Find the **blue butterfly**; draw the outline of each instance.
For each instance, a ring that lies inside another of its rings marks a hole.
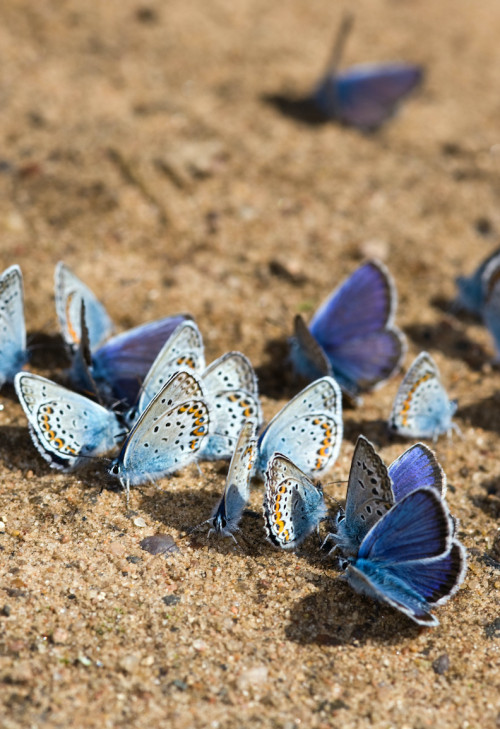
[[[342,395],[339,387],[333,377],[323,377],[307,386],[276,414],[258,438],[258,455],[256,463],[256,474],[263,478],[269,461],[277,451],[294,461],[301,470],[308,474],[319,475],[327,471],[336,461],[340,448],[343,433],[342,410]]]
[[[308,328],[299,314],[295,319],[295,335],[291,342],[291,359],[296,371],[311,381],[323,375],[332,375],[347,394],[354,399],[362,392],[372,389],[395,374],[399,368],[405,353],[405,341],[403,335],[393,324],[397,296],[394,285],[386,268],[376,261],[369,261],[356,270],[340,287],[336,289],[315,314]]]
[[[115,450],[125,433],[115,414],[96,403],[45,378],[29,373],[18,373],[15,377],[15,388],[20,402],[28,419],[33,442],[38,451],[53,468],[68,471],[83,465],[88,465],[88,459],[106,454]]]
[[[154,397],[135,423],[126,440],[119,455],[110,466],[109,473],[119,479],[129,498],[130,486],[155,480],[175,472],[184,466],[195,461],[209,433],[209,410],[204,398],[204,387],[195,375],[186,371],[180,371],[174,375]]]
[[[206,400],[210,408],[211,422],[211,432],[203,447],[203,458],[209,460],[231,458],[242,425],[248,419],[255,419],[259,425],[262,419],[258,394],[257,378],[250,362],[244,355],[238,352],[229,352],[213,362],[209,367],[205,366],[203,341],[197,326],[193,321],[185,321],[178,325],[159,353],[145,378],[137,405],[129,414],[129,420],[133,420],[144,410],[148,403],[171,376],[181,368],[196,372],[201,378],[204,384]]]
[[[453,536],[453,523],[445,503],[434,488],[420,488],[409,493],[398,502],[373,525],[364,538],[356,555],[348,558],[345,564],[345,578],[356,591],[394,607],[421,625],[433,626],[438,624],[438,620],[430,613],[432,608],[447,601],[458,589],[465,576],[466,568],[466,553],[464,548]]]
[[[405,437],[420,437],[436,439],[442,433],[449,433],[453,430],[460,431],[457,425],[451,421],[457,407],[457,402],[449,400],[448,396],[441,382],[438,367],[430,355],[426,352],[421,352],[411,365],[402,382],[397,393],[389,420],[389,428],[394,432]]]
[[[321,486],[316,484],[287,457],[276,452],[270,461],[266,472],[265,481],[264,512],[266,535],[273,545],[286,549],[296,549],[312,531],[317,528],[321,520],[326,517],[327,511]]]
[[[314,90],[313,99],[320,111],[327,116],[345,124],[353,126],[363,131],[373,131],[395,114],[402,100],[421,83],[423,76],[423,69],[415,64],[401,63],[382,63],[357,65],[342,71],[337,71],[346,38],[352,26],[352,16],[345,16],[341,24],[327,72]]]
[[[500,248],[497,248],[481,263],[470,277],[460,276],[456,278],[456,283],[458,290],[458,295],[455,303],[460,308],[477,315],[482,315],[485,293],[485,289],[488,289],[488,281],[492,272],[500,262]],[[490,268],[490,275],[485,275],[487,270],[493,262],[494,269]]]
[[[207,523],[211,524],[210,534],[213,530],[218,535],[234,538],[234,532],[238,530],[243,511],[248,501],[250,484],[256,452],[256,420],[247,420],[241,429],[229,467],[224,492],[220,501]]]
[[[56,271],[56,298],[58,314],[64,338],[72,354],[73,359],[69,375],[75,386],[84,391],[114,404],[118,401],[126,408],[132,406],[137,400],[143,380],[164,343],[187,316],[181,315],[165,318],[144,324],[112,337],[102,344],[102,339],[110,333],[111,322],[104,309],[89,289],[82,282],[80,288],[67,286],[65,290],[60,281],[80,282],[74,274],[68,275],[68,269],[60,263]],[[95,350],[91,341],[98,341],[99,345]],[[90,319],[87,314],[87,306],[90,306]],[[104,319],[100,320],[102,310]],[[61,294],[64,289],[66,298]]]
[[[21,369],[28,359],[28,354],[26,344],[26,334],[24,314],[23,281],[21,270],[18,265],[12,265],[3,272],[0,277],[0,388],[7,382],[12,382],[16,373]]]
[[[336,519],[335,532],[327,536],[324,543],[332,540],[345,556],[355,555],[367,533],[374,525],[396,503],[413,491],[422,487],[434,489],[440,498],[444,498],[446,491],[446,478],[433,452],[425,444],[418,443],[407,450],[387,468],[372,444],[363,436],[359,436],[354,451],[348,482],[345,510],[339,512]]]
[[[492,256],[482,276],[482,286],[484,298],[482,311],[485,324],[493,338],[496,351],[496,355],[494,361],[497,365],[500,361],[500,254],[495,257]]]

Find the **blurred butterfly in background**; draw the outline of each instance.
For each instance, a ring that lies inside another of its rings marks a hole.
[[[300,315],[295,317],[295,332],[291,342],[290,358],[296,372],[310,380],[326,375],[333,376],[344,391],[355,400],[361,392],[371,390],[395,374],[399,368],[405,353],[405,340],[403,334],[393,324],[397,301],[396,291],[390,274],[380,262],[370,261],[360,267],[334,291],[313,317],[308,327]]]
[[[106,454],[116,450],[125,433],[115,414],[87,398],[43,377],[28,373],[18,373],[15,378],[15,387],[19,400],[28,419],[30,432],[34,445],[42,456],[54,468],[68,471],[80,466],[88,465],[88,459]]]
[[[485,295],[485,290],[489,289],[488,284],[492,272],[500,262],[500,247],[489,255],[478,267],[471,276],[460,276],[456,278],[456,283],[458,290],[458,294],[455,303],[457,307],[473,314],[480,316],[482,315]],[[494,269],[489,266],[495,261]],[[488,275],[486,272],[488,268],[490,268]]]
[[[434,489],[440,498],[444,498],[446,491],[446,478],[433,452],[425,444],[418,443],[408,449],[387,468],[372,444],[363,436],[359,436],[354,451],[348,482],[345,509],[338,512],[335,525],[335,532],[328,535],[324,543],[331,541],[335,544],[333,551],[338,547],[345,557],[357,554],[362,541],[370,529],[395,504],[411,492],[422,487]]]
[[[312,99],[323,114],[344,124],[353,126],[363,131],[373,131],[395,114],[400,104],[423,80],[423,71],[420,66],[403,62],[363,64],[354,66],[342,71],[338,70],[346,39],[352,27],[353,17],[349,15],[344,17],[338,32],[326,73],[313,92]]]
[[[197,460],[204,441],[208,438],[210,417],[202,382],[192,373],[181,371],[174,375],[153,398],[137,420],[123,445],[120,453],[110,466],[109,473],[118,479],[126,491],[128,501],[130,486],[151,482],[177,471],[184,466]]]
[[[180,323],[163,347],[152,365],[144,380],[137,405],[130,411],[128,418],[131,422],[144,410],[148,403],[171,376],[181,368],[195,372],[202,379],[205,389],[206,400],[210,408],[211,422],[211,433],[203,448],[203,458],[208,459],[218,459],[231,458],[242,425],[248,419],[254,419],[259,426],[262,419],[258,393],[257,379],[251,363],[244,355],[238,352],[228,352],[206,368],[205,364],[203,340],[198,328],[192,320]]]
[[[24,310],[23,280],[21,270],[18,265],[11,265],[0,275],[0,388],[7,382],[13,382],[15,374],[21,369],[28,359]]]
[[[260,435],[258,441],[258,455],[256,463],[256,474],[263,478],[270,460],[276,451],[291,460],[308,475],[319,476],[331,468],[338,457],[343,433],[342,408],[342,396],[339,386],[332,377],[323,377],[307,386],[278,412]]]
[[[385,513],[371,528],[364,537],[357,553],[346,560],[344,577],[357,592],[394,607],[420,625],[435,626],[439,621],[431,613],[432,608],[445,602],[456,592],[463,581],[466,571],[466,553],[464,547],[453,537],[454,524],[446,505],[435,489],[424,487],[410,492]]]
[[[73,357],[70,377],[75,385],[85,392],[98,393],[106,402],[121,401],[125,409],[136,402],[142,382],[161,348],[179,324],[186,319],[185,315],[168,317],[141,325],[108,339],[114,327],[105,309],[89,288],[74,275],[61,261],[56,267],[55,280],[55,292],[56,308],[63,337]]]
[[[287,457],[279,453],[275,453],[268,464],[265,477],[264,514],[266,535],[269,541],[275,545],[284,549],[295,549],[302,543],[307,536],[313,532],[327,515],[327,511],[321,486],[316,484]]]
[[[452,418],[457,408],[456,400],[450,401],[440,379],[439,369],[428,352],[421,352],[411,365],[402,382],[397,393],[389,420],[389,429],[404,437],[416,437],[431,438],[435,441],[443,433],[449,434],[454,430],[460,433],[458,426],[452,422]]]
[[[250,484],[256,452],[256,431],[257,425],[255,420],[247,420],[241,428],[231,460],[222,497],[213,512],[211,518],[202,524],[211,524],[208,536],[214,531],[218,536],[231,537],[235,540],[234,533],[239,530],[239,524],[249,497]]]
[[[500,362],[500,254],[491,257],[486,267],[482,276],[483,306],[482,311],[484,322],[490,333],[493,338],[496,354],[493,362],[497,364]]]

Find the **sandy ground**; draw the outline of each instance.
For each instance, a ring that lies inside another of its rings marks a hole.
[[[350,727],[494,727],[500,724],[499,374],[490,367],[492,348],[488,334],[476,321],[450,313],[456,274],[470,271],[499,242],[500,76],[499,2],[360,0],[345,62],[402,59],[425,64],[427,80],[399,117],[374,136],[299,119],[284,103],[306,93],[323,67],[342,8],[323,0],[271,4],[256,0],[172,3],[109,0],[105,3],[6,0],[0,10],[0,269],[19,262],[25,277],[27,322],[33,345],[32,369],[46,375],[63,366],[53,301],[53,268],[62,258],[100,295],[120,330],[179,310],[192,313],[205,336],[208,361],[234,347],[246,352],[257,367],[267,418],[299,389],[283,359],[294,313],[310,314],[335,285],[367,256],[378,255],[392,270],[399,292],[398,322],[409,338],[407,364],[424,347],[437,359],[451,396],[459,398],[457,421],[465,437],[439,440],[436,451],[448,475],[450,506],[461,522],[460,536],[470,551],[470,571],[456,598],[437,612],[442,625],[430,631],[351,592],[310,539],[299,554],[282,554],[263,541],[262,518],[245,517],[242,526],[249,546],[197,537],[179,541],[182,529],[206,519],[224,484],[225,464],[207,464],[133,493],[128,513],[122,493],[103,490],[105,464],[73,477],[52,472],[34,450],[13,391],[2,391],[0,419],[0,516],[6,528],[0,535],[0,722],[5,729],[21,727],[272,727],[276,729]],[[389,463],[410,444],[387,436],[385,425],[400,377],[345,413],[345,442],[329,480],[346,479],[357,434],[365,433]],[[167,558],[142,552],[138,541],[154,532],[172,533],[182,551]],[[345,484],[326,483],[327,495],[343,499]],[[261,488],[257,483],[250,503],[260,510]]]

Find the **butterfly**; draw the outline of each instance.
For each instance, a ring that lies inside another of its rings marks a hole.
[[[321,486],[315,483],[287,457],[279,453],[275,453],[268,464],[265,477],[264,514],[266,535],[269,541],[275,545],[284,549],[296,549],[312,531],[317,528],[321,520],[326,517],[327,511]]]
[[[418,65],[406,63],[378,63],[357,65],[342,71],[337,70],[346,37],[352,26],[352,17],[345,17],[340,27],[327,72],[314,90],[312,99],[323,114],[344,124],[353,126],[363,131],[373,131],[395,114],[402,100],[422,82],[423,70]]]
[[[19,265],[12,265],[3,272],[0,277],[0,388],[7,382],[12,382],[16,373],[21,369],[28,359],[24,313],[23,282],[22,273]]]
[[[213,530],[218,535],[234,538],[234,532],[238,531],[241,518],[249,497],[249,489],[256,452],[256,429],[257,425],[255,420],[247,420],[242,426],[230,464],[222,497],[207,523],[211,523],[210,535]]]
[[[337,459],[341,444],[343,431],[342,412],[342,395],[339,387],[333,377],[323,377],[307,386],[278,412],[260,435],[258,441],[258,456],[256,462],[256,474],[263,477],[268,463],[275,452],[281,453],[295,462],[298,467],[306,473],[312,475],[319,475],[327,471]]]
[[[196,460],[205,440],[208,436],[210,419],[208,406],[205,401],[203,385],[194,374],[186,371],[178,371],[153,398],[132,427],[118,457],[112,462],[108,473],[119,479],[129,498],[130,486],[155,480],[171,473]]]
[[[484,271],[482,278],[482,287],[484,299],[482,312],[485,324],[493,338],[496,351],[495,363],[500,362],[500,254],[495,257],[492,257]]]
[[[324,543],[332,540],[335,544],[333,551],[338,547],[345,556],[352,556],[356,554],[364,537],[377,521],[395,504],[411,492],[422,487],[434,489],[440,498],[444,498],[446,491],[446,477],[433,452],[421,442],[408,449],[387,468],[372,444],[363,436],[359,436],[354,451],[348,482],[345,510],[341,510],[337,515],[335,531],[327,536]]]
[[[457,591],[465,576],[466,568],[466,553],[464,548],[453,536],[453,521],[450,516],[445,502],[433,488],[424,487],[411,491],[386,512],[370,529],[363,539],[356,555],[349,557],[343,565],[345,569],[344,577],[356,591],[394,607],[420,625],[435,626],[439,622],[430,611],[434,606],[444,603]]]
[[[39,452],[54,468],[68,471],[88,463],[89,458],[100,456],[115,450],[126,433],[114,413],[87,398],[45,378],[29,373],[17,373],[14,383],[17,395],[28,419],[31,436],[35,446]]]
[[[242,425],[248,418],[255,419],[260,425],[261,415],[256,375],[250,362],[244,355],[238,352],[227,353],[206,367],[205,363],[203,341],[197,326],[192,320],[180,323],[163,347],[152,365],[144,380],[137,406],[131,410],[128,417],[131,421],[144,410],[148,403],[171,376],[181,368],[196,372],[202,379],[205,389],[206,400],[210,408],[211,418],[211,433],[203,447],[203,458],[208,459],[231,458]]]
[[[336,289],[316,313],[308,328],[300,315],[295,317],[295,334],[291,341],[291,360],[296,372],[311,380],[326,375],[333,376],[345,392],[354,400],[362,392],[372,389],[394,375],[399,368],[405,353],[405,341],[403,335],[393,324],[397,296],[393,282],[386,268],[376,261],[369,261],[359,268]]]
[[[442,433],[449,433],[453,430],[460,432],[458,426],[452,422],[452,417],[457,408],[457,402],[449,400],[448,396],[441,382],[438,367],[430,355],[426,352],[421,352],[411,365],[402,382],[397,393],[389,420],[389,428],[394,432],[405,437],[426,437],[435,440]]]
[[[112,337],[96,350],[91,350],[90,337],[87,322],[85,299],[79,298],[80,322],[78,329],[79,340],[73,351],[73,360],[69,375],[72,382],[81,390],[113,404],[120,403],[125,410],[129,408],[137,401],[143,380],[165,342],[186,317],[182,315],[168,317],[141,325]]]
[[[471,276],[460,276],[456,278],[456,283],[458,290],[458,295],[455,303],[460,308],[477,315],[481,315],[483,308],[485,291],[488,287],[488,280],[490,277],[492,269],[490,267],[490,274],[485,277],[486,271],[494,261],[494,269],[500,262],[500,247],[489,255],[478,267]]]

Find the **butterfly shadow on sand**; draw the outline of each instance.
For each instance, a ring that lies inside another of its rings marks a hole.
[[[331,576],[315,574],[311,576],[311,581],[318,588],[316,592],[297,601],[290,608],[290,619],[285,631],[288,639],[300,644],[314,644],[326,646],[337,646],[377,642],[388,646],[397,645],[402,639],[415,638],[419,632],[419,627],[397,612],[376,603],[353,592],[345,581],[337,579],[333,572]]]

